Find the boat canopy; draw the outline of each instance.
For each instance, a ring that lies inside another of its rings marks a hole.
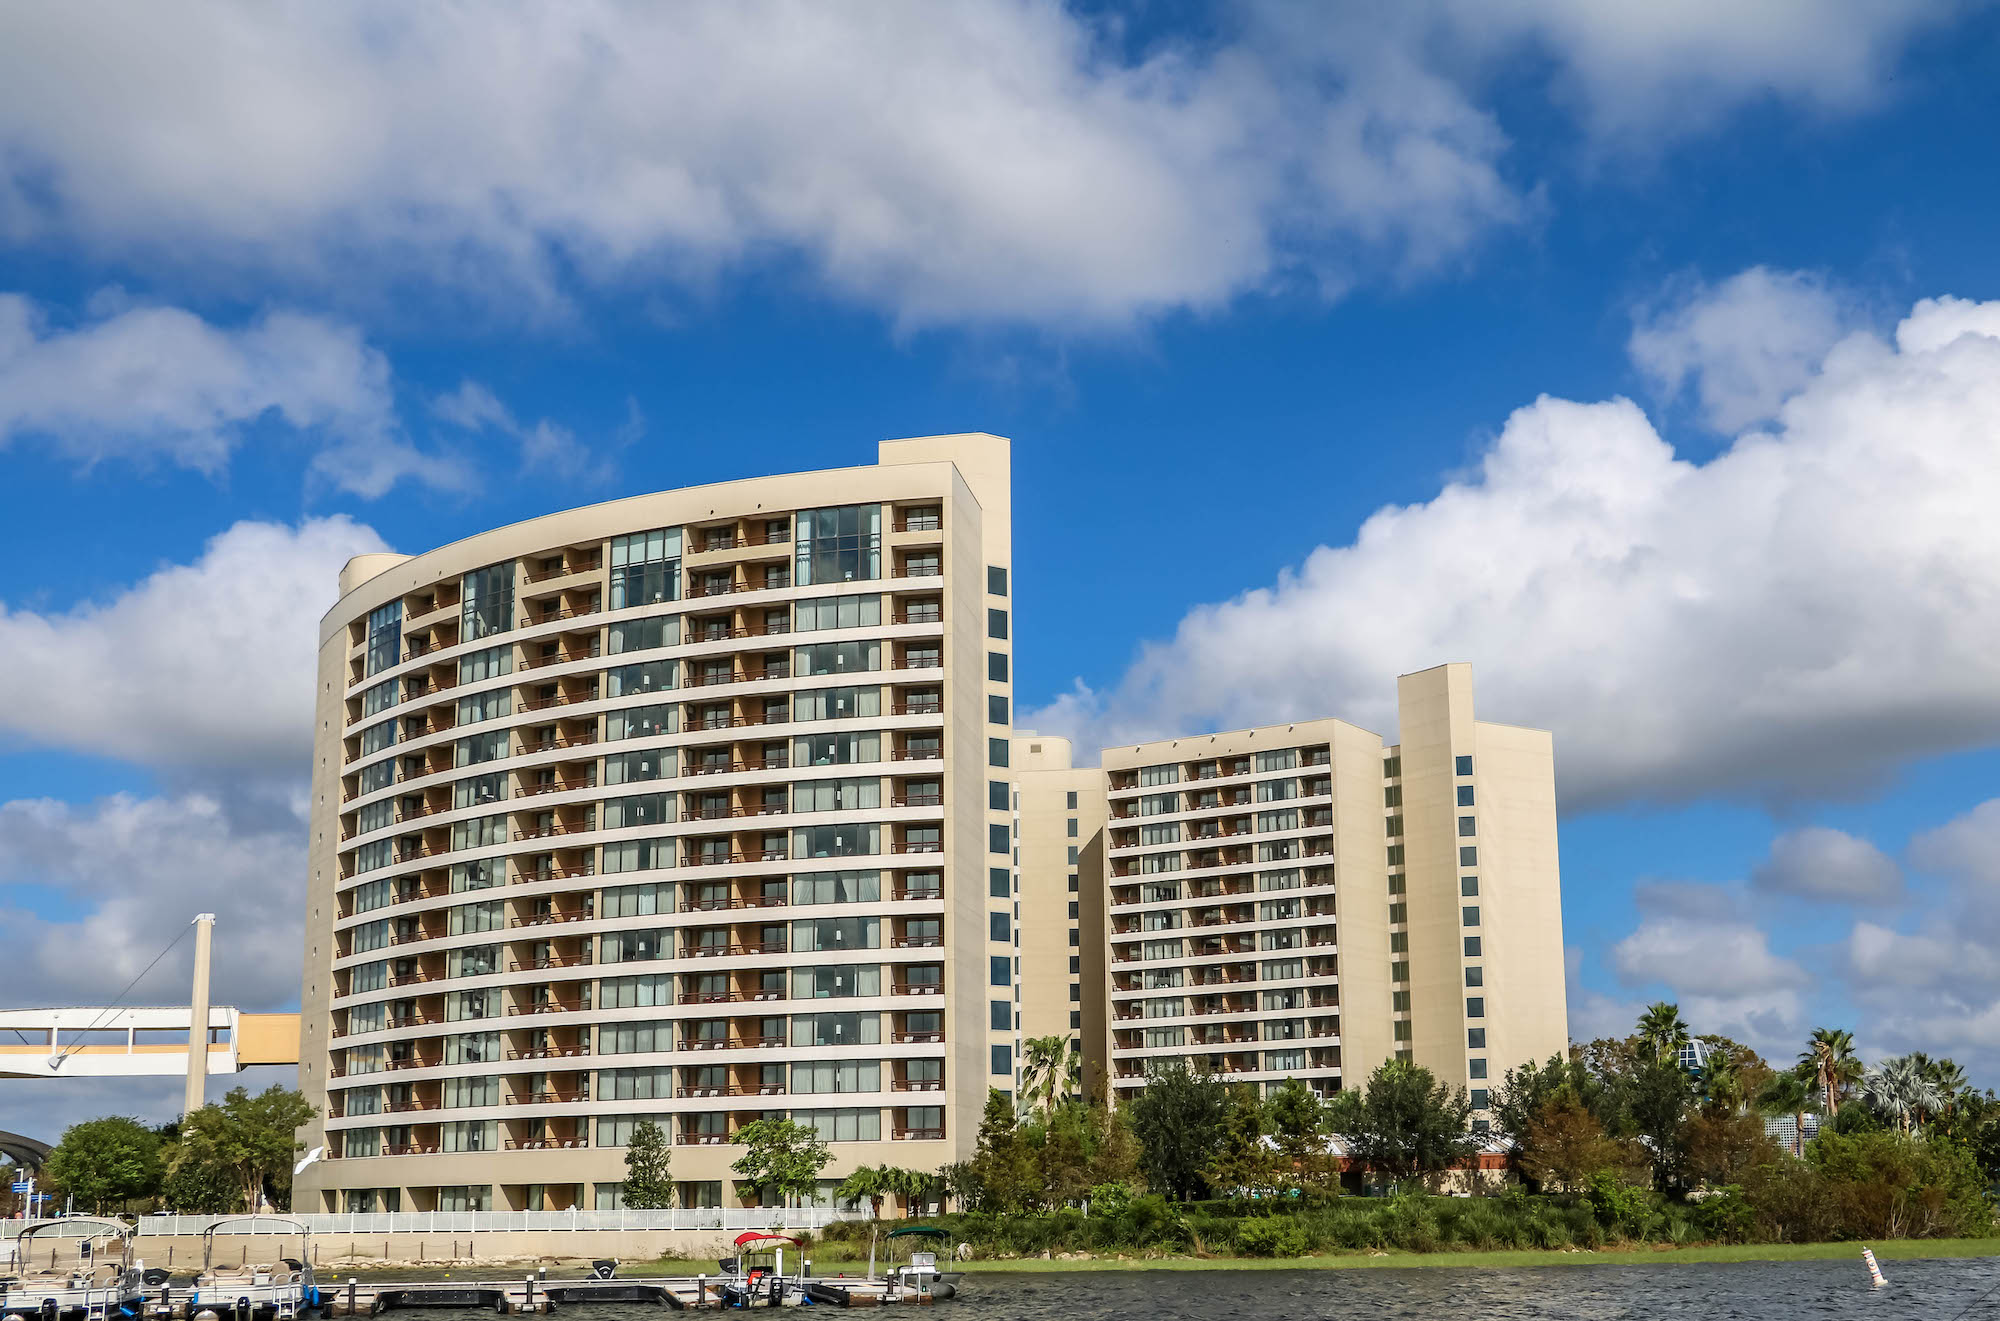
[[[105,1218],[78,1216],[71,1216],[34,1222],[22,1229],[19,1237],[29,1238],[47,1231],[54,1237],[92,1239],[108,1235],[129,1239],[132,1228],[121,1221]]]
[[[939,1227],[918,1226],[895,1229],[886,1236],[892,1239],[907,1236],[915,1236],[948,1239],[953,1236],[949,1230]]]
[[[752,1244],[767,1241],[788,1243],[798,1247],[800,1242],[797,1238],[773,1233],[754,1231],[737,1235],[733,1244],[740,1249]]]

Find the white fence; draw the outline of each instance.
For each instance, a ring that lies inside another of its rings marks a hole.
[[[718,1231],[819,1229],[836,1220],[867,1219],[867,1212],[812,1208],[702,1208],[690,1209],[586,1211],[317,1213],[293,1216],[316,1235],[450,1234],[535,1231],[552,1232],[601,1231],[697,1230]],[[139,1217],[140,1235],[200,1235],[224,1216],[150,1215]],[[293,1232],[274,1222],[267,1226],[245,1222],[241,1229],[256,1234]]]

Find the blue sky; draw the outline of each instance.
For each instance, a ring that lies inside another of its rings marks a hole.
[[[500,7],[16,11],[0,18],[0,453],[9,567],[0,587],[0,918],[29,965],[9,999],[90,999],[143,965],[184,912],[255,893],[222,989],[249,1008],[294,997],[311,636],[341,558],[379,543],[411,552],[490,525],[633,491],[869,460],[878,437],[983,429],[1014,439],[1020,702],[1024,718],[1092,740],[1332,713],[1385,729],[1397,671],[1471,659],[1485,717],[1556,730],[1574,1032],[1619,1030],[1647,999],[1675,997],[1695,1024],[1789,1055],[1813,1025],[1848,1024],[1873,1055],[1923,1046],[2000,1085],[2000,853],[2000,614],[2000,266],[1993,243],[2000,12],[1969,2],[1878,0],[1835,27],[1804,0],[1673,6],[1428,1],[1403,7],[1139,5]],[[129,1103],[78,1089],[62,1106]]]

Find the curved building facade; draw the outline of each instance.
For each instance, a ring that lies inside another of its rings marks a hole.
[[[348,564],[320,637],[301,1075],[327,1156],[300,1175],[297,1205],[306,1210],[592,1209],[621,1206],[625,1142],[649,1118],[670,1135],[680,1204],[736,1206],[758,1200],[731,1170],[742,1125],[776,1115],[815,1125],[833,1148],[828,1183],[863,1163],[929,1168],[968,1156],[988,1086],[1013,1087],[1019,1016],[1009,772],[1011,629],[1008,443],[998,436],[964,435],[883,442],[877,465],[755,479],[627,498],[500,528],[415,557],[366,556]]]

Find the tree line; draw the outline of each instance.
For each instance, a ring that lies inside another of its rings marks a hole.
[[[41,1190],[54,1194],[62,1205],[95,1214],[161,1207],[193,1214],[225,1214],[257,1210],[266,1203],[279,1210],[289,1208],[293,1165],[302,1146],[294,1135],[316,1112],[299,1091],[275,1085],[256,1095],[237,1086],[219,1103],[205,1105],[172,1122],[151,1127],[132,1117],[106,1115],[68,1127],[40,1173]]]

